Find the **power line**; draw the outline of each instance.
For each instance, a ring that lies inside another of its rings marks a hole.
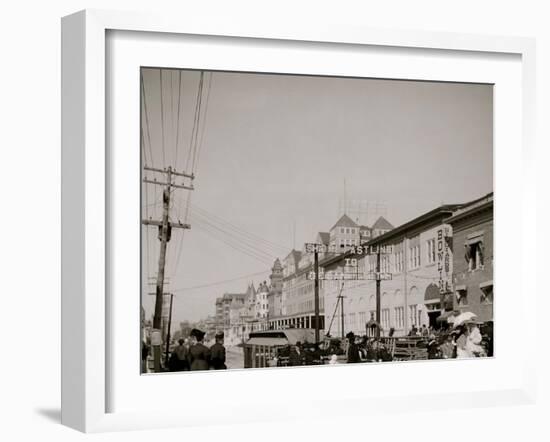
[[[179,73],[178,88],[178,95],[177,118],[176,135],[175,154],[175,160],[174,164],[176,168],[177,167],[177,163],[179,146],[180,118],[181,96],[181,84],[182,80],[181,71],[180,69],[178,72]]]
[[[163,159],[163,167],[166,167],[165,150],[164,122],[164,118],[163,91],[163,70],[161,69],[159,70],[160,80],[160,93],[161,115],[161,139]]]
[[[263,264],[270,265],[272,264],[272,258],[267,255],[261,254],[255,250],[248,247],[237,241],[232,238],[228,237],[209,226],[205,225],[198,224],[197,227],[204,232],[224,243],[233,249],[242,253],[263,263]]]
[[[267,271],[262,271],[230,279],[219,281],[212,283],[195,286],[176,289],[171,291],[176,292],[190,291],[199,289],[212,287],[244,279],[267,274],[270,271],[266,270]]]
[[[234,240],[239,244],[245,247],[249,248],[258,254],[269,258],[273,258],[277,255],[268,249],[266,252],[266,248],[250,242],[246,237],[240,236],[221,227],[212,223],[201,215],[195,214],[191,214],[192,218],[200,225],[201,223],[206,225],[224,234],[225,236]]]
[[[142,71],[140,76],[142,92],[145,118],[147,131],[147,137],[148,141],[151,164],[154,168],[154,161],[153,157],[151,140],[150,135],[150,127],[148,114],[147,103],[147,98],[146,96],[144,82],[143,78],[143,74]]]
[[[212,81],[213,76],[213,72],[210,72],[209,80],[207,88],[207,93],[205,107],[203,115],[203,121],[201,129],[201,134],[199,139],[197,155],[197,159],[196,161],[198,164],[198,159],[199,159],[202,148],[203,141],[205,128],[206,126],[206,121],[208,113],[208,107],[210,96]]]
[[[282,254],[286,254],[289,248],[278,244],[263,238],[255,234],[251,233],[247,231],[243,228],[236,225],[200,207],[195,204],[192,204],[192,210],[197,213],[209,219],[214,222],[218,222],[226,226],[232,230],[245,236],[251,237],[249,238],[258,242],[266,244],[266,248],[267,247]]]

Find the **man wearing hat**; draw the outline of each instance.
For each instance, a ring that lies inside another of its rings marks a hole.
[[[224,345],[224,332],[218,332],[215,336],[215,344],[211,346],[210,351],[211,357],[210,362],[211,366],[214,370],[218,370],[227,369],[225,364],[226,358],[226,351]]]
[[[210,350],[203,343],[205,333],[203,331],[196,329],[192,329],[190,334],[193,340],[193,344],[189,350],[188,356],[190,368],[191,371],[202,370],[208,370],[210,363]]]
[[[355,336],[353,332],[349,332],[346,336],[348,340],[347,363],[356,363],[360,362],[360,358],[359,351],[357,344],[355,344]]]

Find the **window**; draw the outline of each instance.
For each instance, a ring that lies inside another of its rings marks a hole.
[[[493,285],[491,284],[480,288],[481,290],[480,299],[480,303],[485,304],[492,304],[493,302]]]
[[[464,306],[468,305],[468,296],[467,289],[464,287],[460,287],[456,289],[455,294],[458,306]]]
[[[381,310],[381,322],[382,328],[387,329],[391,328],[390,327],[390,309],[386,308]]]
[[[427,264],[431,264],[435,263],[436,259],[436,245],[435,238],[431,239],[426,242],[427,248],[426,253],[427,251]]]
[[[396,328],[400,329],[405,327],[404,326],[404,307],[396,307],[394,310],[394,317],[395,315],[394,321]]]
[[[387,255],[383,255],[381,258],[381,266],[380,271],[383,273],[389,273],[390,271],[390,263],[389,256]]]
[[[350,313],[350,328],[353,329],[354,329],[356,325],[355,321],[356,317],[356,314],[354,313]]]
[[[409,248],[409,268],[412,269],[418,268],[420,265],[420,248],[419,244]]]
[[[483,243],[481,237],[476,241],[469,240],[465,245],[465,259],[468,264],[468,270],[472,271],[483,268],[484,260],[484,250]]]
[[[359,316],[360,327],[364,327],[367,321],[366,316],[366,312],[361,312],[360,311]]]
[[[344,228],[340,228],[340,233],[343,234],[345,233],[345,229]]]
[[[417,305],[410,305],[409,308],[409,324],[410,326],[415,325],[417,325],[418,314]]]

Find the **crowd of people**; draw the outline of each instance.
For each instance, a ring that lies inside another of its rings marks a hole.
[[[482,324],[472,321],[456,327],[444,326],[438,329],[425,326],[418,327],[414,326],[405,337],[392,339],[391,330],[388,337],[377,338],[372,336],[359,336],[350,331],[344,340],[334,339],[328,339],[319,345],[297,342],[279,351],[273,366],[295,366],[346,363],[381,362],[410,359],[440,359],[486,357],[493,357],[493,342],[492,323]],[[396,357],[395,353],[396,343],[398,339],[402,341],[409,341],[405,344],[410,348],[415,347],[408,357]]]
[[[189,338],[184,339],[180,338],[177,345],[171,351],[166,369],[171,372],[209,370],[220,370],[227,369],[226,364],[226,351],[224,345],[224,333],[217,333],[215,336],[215,343],[209,347],[204,344],[205,333],[198,329],[191,330]],[[148,350],[145,344],[142,345],[142,360],[146,360],[148,355]]]
[[[382,362],[407,359],[395,356],[396,342],[403,339],[414,342],[414,348],[419,351],[408,359],[441,359],[487,357],[493,356],[493,326],[492,322],[482,324],[474,321],[469,321],[456,326],[447,324],[437,329],[423,325],[419,327],[413,326],[405,338],[394,338],[392,329],[387,337],[359,336],[350,331],[343,340],[328,337],[319,344],[297,342],[277,350],[277,355],[270,361],[269,366],[293,366],[371,362]],[[188,339],[179,339],[178,344],[172,349],[166,369],[173,372],[182,371],[215,370],[227,369],[223,333],[216,333],[215,342],[210,348],[204,344],[205,332],[193,328]],[[144,344],[142,351],[142,360],[147,360],[148,350]]]

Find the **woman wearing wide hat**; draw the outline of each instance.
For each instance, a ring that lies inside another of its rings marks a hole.
[[[190,347],[188,355],[190,368],[191,371],[200,370],[208,370],[210,363],[210,350],[203,343],[204,338],[205,334],[203,331],[196,329],[192,329],[190,334],[194,342],[192,346]]]

